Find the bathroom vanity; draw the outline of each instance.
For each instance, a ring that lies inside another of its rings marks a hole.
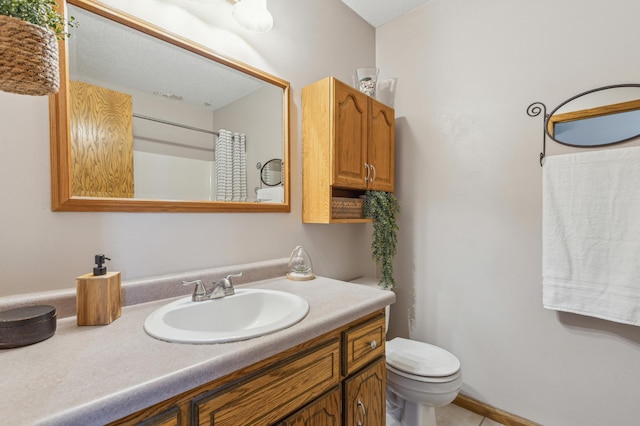
[[[220,344],[200,345],[169,343],[150,337],[143,329],[144,320],[151,313],[176,298],[147,301],[141,299],[122,309],[122,316],[108,326],[78,327],[74,315],[59,319],[56,335],[35,345],[0,352],[0,394],[0,418],[11,418],[13,424],[79,425],[104,424],[184,425],[193,424],[235,425],[244,424],[285,425],[306,424],[309,420],[323,424],[382,424],[385,404],[384,323],[384,306],[395,302],[394,293],[321,277],[305,282],[288,281],[280,272],[275,278],[253,279],[260,274],[249,272],[244,275],[251,281],[239,284],[239,288],[265,288],[298,294],[309,302],[310,308],[306,318],[289,328],[249,340]],[[168,287],[185,291],[179,280],[162,278]],[[125,283],[123,287],[126,300],[132,298],[133,290]],[[219,277],[230,273],[228,268],[211,274]],[[139,294],[154,293],[158,290],[135,291]],[[246,266],[239,266],[235,271],[246,270]],[[180,278],[193,279],[193,273]],[[158,281],[153,288],[162,287]],[[286,260],[281,264],[286,271]]]
[[[364,317],[240,370],[145,409],[112,423],[116,425],[154,424],[161,425],[238,425],[242,424],[279,425],[306,424],[311,419],[315,424],[332,425],[383,424],[385,400],[384,329],[384,312],[380,311]]]

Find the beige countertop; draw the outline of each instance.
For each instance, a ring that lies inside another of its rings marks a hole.
[[[321,277],[311,281],[297,282],[282,277],[267,279],[239,286],[274,289],[294,293],[306,299],[310,305],[309,313],[302,321],[287,329],[249,340],[222,344],[202,345],[178,344],[161,341],[148,336],[143,329],[144,320],[151,312],[176,298],[161,300],[124,307],[122,316],[108,326],[77,327],[75,317],[59,318],[56,334],[49,339],[30,346],[0,351],[0,419],[16,425],[46,424],[51,425],[100,425],[115,420],[254,363],[348,323],[394,302],[396,296],[391,292]]]

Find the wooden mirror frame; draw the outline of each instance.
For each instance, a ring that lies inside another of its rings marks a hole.
[[[281,88],[283,92],[283,163],[284,203],[204,201],[182,201],[149,199],[80,197],[72,195],[71,166],[69,85],[67,41],[59,41],[60,87],[59,93],[49,97],[51,168],[51,211],[102,212],[290,212],[290,169],[289,165],[290,137],[289,121],[290,101],[290,83],[245,64],[223,56],[206,47],[171,33],[151,24],[97,2],[89,0],[58,0],[59,12],[66,10],[66,3],[79,7],[209,59]]]

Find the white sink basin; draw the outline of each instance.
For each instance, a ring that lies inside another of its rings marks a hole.
[[[229,342],[248,339],[275,332],[290,327],[304,318],[309,310],[308,302],[299,296],[286,292],[264,289],[236,289],[234,295],[206,301],[193,302],[190,296],[170,303],[156,310],[147,317],[144,324],[145,331],[151,336],[161,340],[180,343],[204,344]]]

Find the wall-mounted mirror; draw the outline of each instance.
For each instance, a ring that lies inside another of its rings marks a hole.
[[[61,49],[61,93],[50,98],[52,174],[52,209],[58,211],[274,212],[290,212],[289,187],[289,83],[264,72],[219,55],[209,49],[94,1],[84,0],[67,0],[65,12],[79,23]],[[282,158],[281,180],[284,188],[282,202],[266,202],[257,199],[255,191],[248,191],[249,184],[260,179],[259,171],[245,166],[266,158]]]
[[[625,84],[602,87],[581,93],[563,102],[550,113],[547,119],[545,128],[548,135],[557,142],[566,145],[580,147],[594,147],[615,144],[629,140],[640,135],[640,85],[634,84]]]
[[[278,158],[267,161],[261,168],[260,171],[260,175],[261,183],[267,186],[276,186],[282,184],[282,160]]]

